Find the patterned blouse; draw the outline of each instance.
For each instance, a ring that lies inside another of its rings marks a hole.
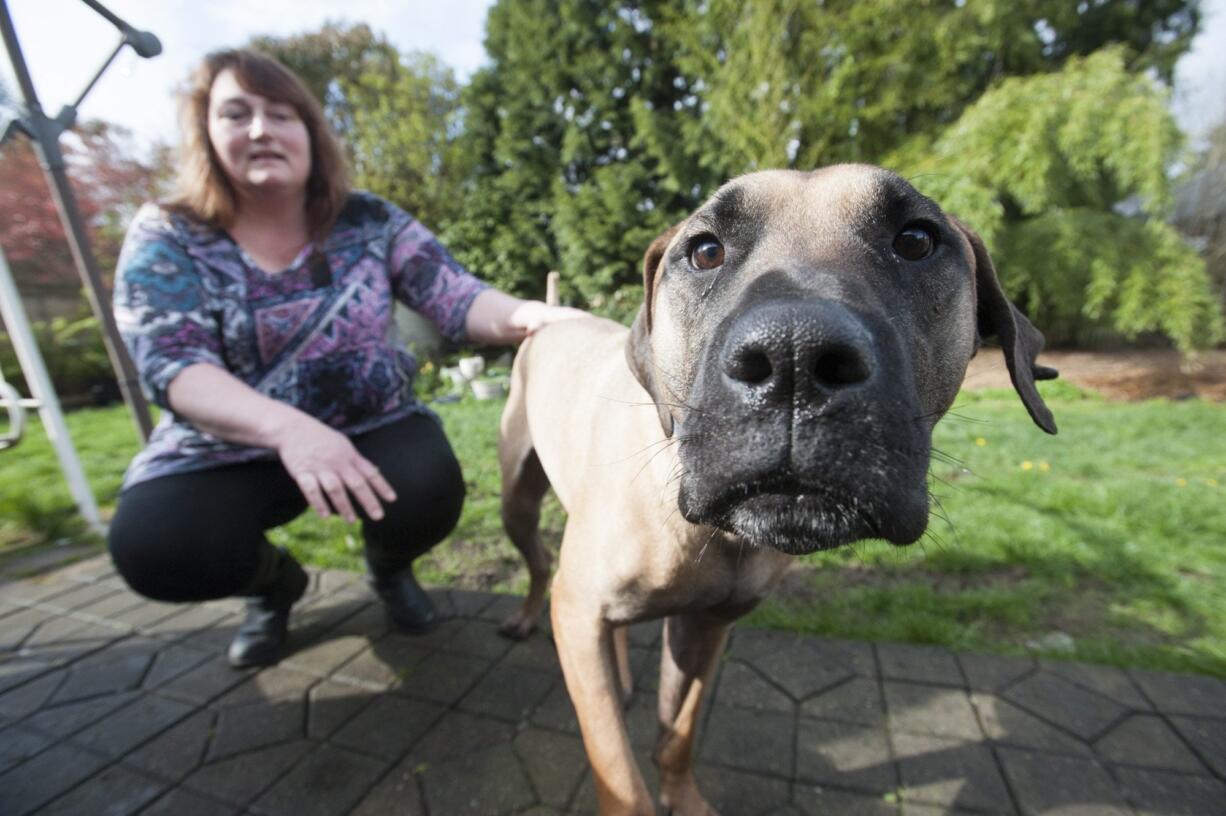
[[[276,456],[274,450],[231,443],[201,431],[169,409],[166,390],[175,376],[188,365],[211,362],[265,395],[294,406],[351,436],[417,413],[433,414],[413,396],[411,385],[418,366],[414,357],[394,341],[393,297],[429,318],[449,340],[463,342],[466,316],[475,296],[488,287],[463,269],[426,228],[402,210],[372,194],[352,193],[323,247],[307,246],[286,270],[270,275],[261,270],[226,232],[147,203],[129,227],[118,265],[113,304],[118,325],[150,399],[165,410],[147,445],[130,464],[123,487],[157,477]]]

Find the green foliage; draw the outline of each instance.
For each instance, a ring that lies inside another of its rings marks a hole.
[[[109,391],[114,379],[98,322],[93,316],[80,316],[73,318],[56,318],[32,323],[31,328],[52,382],[60,398],[85,396],[99,388]],[[26,396],[31,393],[22,373],[10,336],[0,330],[0,372]]]
[[[432,229],[449,220],[455,208],[456,136],[459,123],[459,88],[452,71],[430,54],[410,54],[388,69],[365,72],[347,86],[347,96],[353,110],[353,126],[348,142],[354,161],[354,184],[382,196],[410,212]]]
[[[1055,341],[1073,341],[1102,326],[1128,337],[1161,331],[1185,351],[1213,344],[1222,337],[1222,317],[1199,257],[1163,219],[1171,204],[1170,167],[1179,154],[1182,139],[1166,106],[1166,94],[1147,78],[1127,71],[1123,53],[1117,49],[1070,60],[1061,73],[1005,80],[984,95],[934,141],[916,139],[889,160],[911,178],[917,187],[972,224],[991,247],[1005,288]],[[1125,200],[1136,202],[1138,216],[1122,215],[1115,206]]]

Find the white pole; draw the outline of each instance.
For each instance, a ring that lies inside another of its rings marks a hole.
[[[0,314],[11,339],[23,373],[38,407],[43,426],[55,450],[72,495],[82,516],[92,530],[102,535],[106,534],[106,528],[101,519],[95,500],[68,432],[58,400],[24,311],[19,294],[2,249],[0,247]]]

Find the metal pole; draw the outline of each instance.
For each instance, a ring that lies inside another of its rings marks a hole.
[[[0,0],[0,30],[25,103],[26,115],[20,122],[21,129],[31,136],[48,179],[78,271],[81,277],[92,312],[102,327],[104,344],[124,400],[135,422],[142,442],[147,441],[153,426],[148,406],[140,390],[137,372],[124,347],[112,313],[106,301],[106,292],[88,241],[88,234],[67,177],[63,155],[58,140],[59,133],[71,124],[76,112],[70,107],[63,109],[59,119],[50,119],[43,111],[23,57],[6,1]]]
[[[74,448],[55,392],[33,334],[21,304],[21,300],[2,249],[0,249],[0,314],[11,339],[23,373],[36,401],[44,429],[55,450],[73,498],[82,516],[93,531],[101,535],[106,535],[106,528],[101,519],[96,502]]]

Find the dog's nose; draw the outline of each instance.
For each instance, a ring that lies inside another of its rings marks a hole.
[[[877,366],[871,334],[857,316],[840,304],[828,301],[797,304],[789,303],[764,304],[751,310],[735,322],[724,347],[723,370],[726,376],[757,398],[784,400],[828,397],[838,392],[862,386],[873,379]]]

